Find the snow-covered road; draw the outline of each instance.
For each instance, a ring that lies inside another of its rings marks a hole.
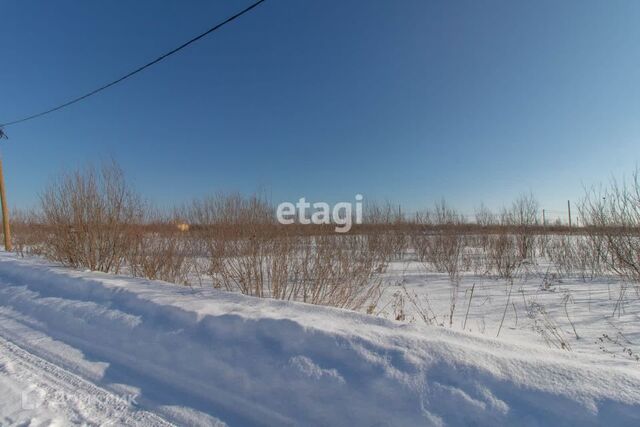
[[[0,255],[0,425],[94,424],[99,425],[361,425],[371,426],[454,425],[640,425],[640,371],[635,363],[594,355],[570,353],[535,345],[508,342],[441,328],[402,324],[343,310],[252,298],[206,289],[192,289],[146,280],[69,270],[34,259],[23,260],[4,254]]]

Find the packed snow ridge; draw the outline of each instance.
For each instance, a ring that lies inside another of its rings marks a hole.
[[[399,323],[344,310],[254,298],[208,289],[193,289],[160,282],[65,269],[38,259],[21,259],[3,253],[0,264],[0,425],[42,425],[79,423],[123,425],[220,425],[243,426],[322,425],[343,426],[486,425],[640,425],[640,371],[636,364],[593,355],[554,350],[540,346],[498,340],[442,328]]]

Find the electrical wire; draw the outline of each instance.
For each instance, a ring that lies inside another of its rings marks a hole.
[[[259,0],[223,21],[217,24],[206,31],[150,62],[134,70],[115,80],[85,94],[57,106],[41,112],[12,121],[0,124],[0,136],[5,136],[2,128],[34,119],[59,110],[81,101],[121,82],[150,67],[165,59],[222,27],[227,24],[235,20],[264,2],[266,0]]]

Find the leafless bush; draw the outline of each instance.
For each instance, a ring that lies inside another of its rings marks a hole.
[[[531,259],[535,258],[535,233],[532,232],[532,228],[538,224],[538,213],[539,205],[532,193],[527,194],[523,194],[514,201],[510,209],[503,211],[502,218],[503,225],[515,226],[518,230],[516,236],[516,240],[518,253],[521,259]]]
[[[624,278],[640,284],[640,190],[639,173],[637,169],[630,184],[613,182],[608,189],[597,191],[593,190],[588,192],[580,208],[580,217],[590,240],[590,244],[599,255],[600,260],[612,271]]]
[[[274,215],[275,209],[269,204],[264,196],[260,194],[254,194],[248,197],[245,197],[238,193],[219,193],[200,199],[195,199],[189,204],[177,210],[175,217],[185,219],[188,223],[204,227],[209,227],[219,225],[230,226],[228,225],[251,224],[265,224],[274,223],[275,219]]]
[[[453,325],[453,318],[458,298],[460,269],[463,258],[465,242],[465,237],[459,226],[464,223],[464,218],[442,200],[438,203],[432,211],[428,211],[418,218],[428,227],[426,232],[412,234],[412,243],[419,258],[429,267],[434,267],[438,271],[447,273],[451,282],[449,326]]]
[[[207,273],[216,287],[253,296],[289,300],[354,309],[366,306],[379,297],[380,284],[375,276],[383,271],[397,244],[394,234],[353,234],[347,235],[325,234],[323,230],[311,227],[304,229],[294,226],[282,226],[273,222],[272,210],[264,200],[256,197],[245,199],[239,196],[232,196],[233,201],[226,201],[224,194],[205,202],[194,202],[182,212],[193,226],[193,235],[204,242],[204,250],[209,261]],[[238,223],[235,218],[246,218]]]
[[[126,255],[133,243],[134,236],[130,229],[143,221],[144,205],[138,196],[125,181],[122,170],[114,163],[103,164],[99,170],[92,167],[83,170],[65,174],[50,184],[41,196],[42,219],[48,231],[45,247],[45,252],[47,256],[66,265],[108,272],[118,272],[122,266]]]
[[[498,225],[499,221],[497,215],[485,206],[486,205],[481,204],[479,208],[476,209],[475,214],[475,220],[478,225],[486,227]]]
[[[546,249],[546,252],[549,258],[560,274],[569,276],[575,271],[576,267],[577,259],[576,260],[577,254],[575,248],[575,243],[570,236],[554,236],[555,238],[550,241]]]
[[[363,211],[363,222],[367,224],[398,224],[403,222],[404,218],[398,205],[395,205],[388,201],[383,202],[371,201],[366,201]]]
[[[40,219],[38,213],[32,210],[14,210],[10,216],[11,221],[13,244],[15,252],[22,256],[27,255],[42,255],[44,247],[47,237],[46,229],[42,224]]]
[[[500,233],[502,234],[488,236],[488,243],[486,249],[489,270],[493,271],[498,277],[508,279],[513,278],[513,274],[516,269],[520,259],[517,253],[515,238],[511,235],[506,233]]]
[[[439,272],[444,272],[448,274],[452,282],[457,280],[459,275],[463,247],[461,237],[454,231],[448,230],[444,230],[437,233],[431,234],[418,234],[412,236],[413,244],[420,260],[424,262],[428,267],[432,267]]]
[[[133,243],[126,253],[126,264],[132,275],[147,278],[153,280],[161,280],[178,284],[190,284],[190,274],[194,261],[191,240],[187,235],[177,229],[158,233],[145,232],[143,228],[137,232]]]
[[[377,259],[378,264],[381,268],[386,267],[387,263],[393,259],[401,259],[404,255],[407,249],[408,245],[406,236],[404,232],[400,230],[379,230],[381,231],[363,234],[361,238],[367,243],[367,250],[371,252],[373,257]]]
[[[247,295],[305,302],[315,304],[355,309],[363,307],[379,296],[379,281],[375,281],[375,274],[381,272],[383,261],[377,258],[376,253],[369,250],[363,236],[275,236],[267,234],[258,234],[245,239],[221,239],[214,241],[210,247],[211,253],[210,273],[214,280],[214,285],[230,291],[238,291]]]
[[[463,217],[457,214],[455,210],[447,206],[445,201],[437,203],[434,210],[425,212],[420,219],[424,224],[430,226],[429,231],[422,233],[413,233],[412,238],[412,243],[420,260],[434,267],[438,271],[447,273],[453,283],[458,281],[464,245],[464,238],[457,226],[464,223]]]
[[[214,286],[230,291],[240,292],[246,295],[291,300],[297,292],[298,283],[290,283],[289,279],[295,269],[292,261],[296,255],[294,248],[295,240],[284,236],[278,237],[260,233],[245,237],[231,238],[227,237],[221,238],[213,237],[207,244],[209,259],[209,273],[213,280]]]
[[[606,248],[602,239],[594,239],[587,235],[574,236],[576,240],[575,255],[576,265],[583,279],[593,279],[603,274],[607,267],[603,261],[608,256],[605,252]]]
[[[384,272],[386,260],[378,252],[369,250],[367,242],[368,238],[364,236],[321,236],[315,238],[314,244],[308,244],[304,245],[306,249],[303,253],[301,266],[303,289],[303,300],[314,304],[329,305],[345,308],[358,308],[366,304],[370,305],[372,300],[379,297],[380,282],[376,280],[376,274]]]
[[[604,251],[603,240],[599,238],[594,239],[584,235],[557,235],[550,239],[546,249],[546,253],[557,269],[559,273],[568,276],[575,274],[579,275],[583,280],[592,279],[604,273],[605,267],[603,264],[603,260],[606,255]]]
[[[553,235],[545,233],[544,228],[541,233],[536,236],[536,249],[535,247],[536,252],[542,256],[548,255],[548,248],[552,240]]]

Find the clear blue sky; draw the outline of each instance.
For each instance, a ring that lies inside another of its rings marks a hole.
[[[137,76],[89,100],[43,118],[5,129],[11,138],[1,144],[11,203],[22,207],[34,204],[47,180],[61,171],[112,156],[119,161],[141,194],[163,206],[213,192],[266,190],[276,200],[351,200],[355,194],[400,202],[410,210],[425,206],[442,197],[468,213],[482,201],[493,208],[509,202],[520,192],[532,190],[547,210],[564,209],[568,198],[579,198],[583,184],[601,183],[612,175],[631,174],[640,155],[640,1],[438,1],[271,0],[229,26]],[[2,1],[0,33],[0,123],[45,109],[113,79],[186,40],[248,4],[244,1]]]

